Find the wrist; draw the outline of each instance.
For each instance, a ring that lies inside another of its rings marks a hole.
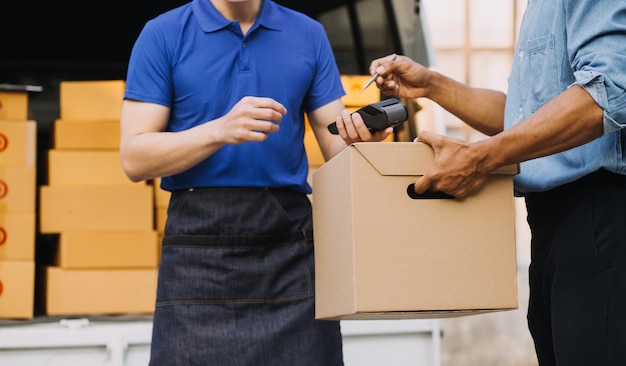
[[[439,99],[437,96],[444,92],[445,88],[445,76],[438,72],[433,70],[427,69],[426,74],[426,81],[424,84],[423,91],[424,95],[423,96],[429,99],[435,100]]]
[[[505,157],[507,155],[499,148],[498,137],[490,137],[471,144],[471,148],[477,159],[478,163],[477,167],[483,174],[488,174],[495,170],[512,163],[507,161]]]

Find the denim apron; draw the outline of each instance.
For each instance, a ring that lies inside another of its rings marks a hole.
[[[314,269],[311,204],[306,195],[286,189],[210,188],[172,192],[163,242],[154,319],[150,366],[180,365],[225,366],[253,365],[258,366],[326,366],[343,365],[339,322],[314,320]]]

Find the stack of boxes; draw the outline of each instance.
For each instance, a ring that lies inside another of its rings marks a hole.
[[[36,122],[28,120],[28,94],[24,91],[0,91],[0,318],[32,318],[34,314],[35,270],[35,238],[37,218],[40,233],[58,235],[53,263],[46,263],[41,273],[45,311],[47,315],[80,315],[134,313],[149,313],[153,311],[160,243],[165,223],[169,192],[160,189],[158,179],[152,184],[130,182],[122,170],[119,153],[119,119],[124,88],[124,81],[94,81],[62,82],[60,86],[60,118],[53,124],[52,147],[47,153],[47,184],[40,187],[39,217],[36,216],[36,135]],[[378,88],[361,89],[370,77],[343,75],[342,81],[347,94],[343,99],[348,110],[353,111],[380,100]],[[305,140],[307,154],[312,172],[325,163],[310,126],[307,121]]]
[[[119,121],[125,81],[63,81],[60,86],[60,117],[53,125],[53,147],[48,152],[47,185],[40,187],[40,230],[42,234],[58,234],[58,246],[53,265],[46,267],[43,274],[45,291],[45,310],[48,315],[81,315],[135,313],[149,313],[153,311],[156,288],[158,253],[158,240],[154,222],[154,188],[145,182],[133,183],[126,176],[122,169],[119,151]]]
[[[16,91],[0,91],[0,318],[33,318],[34,309],[35,267],[36,197],[36,121],[28,121],[28,93]]]

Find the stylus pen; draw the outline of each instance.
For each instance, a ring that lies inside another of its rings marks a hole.
[[[378,72],[377,74],[376,72],[372,77],[365,85],[362,89],[363,90],[364,90],[370,86],[379,76]],[[391,55],[390,55],[386,62],[389,62],[393,61],[396,59],[397,55],[395,53]]]

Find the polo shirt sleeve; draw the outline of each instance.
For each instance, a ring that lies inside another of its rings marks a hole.
[[[304,103],[304,108],[306,112],[310,112],[331,102],[344,96],[345,92],[342,85],[340,75],[333,52],[323,26],[319,23],[314,23],[311,33],[315,47],[316,65],[315,76]]]
[[[153,19],[146,24],[137,39],[132,50],[128,66],[126,85],[126,89],[124,99],[129,99],[158,104],[168,107],[172,107],[172,102],[173,90],[171,78],[171,57],[168,53],[168,47],[164,34],[156,22]]]

